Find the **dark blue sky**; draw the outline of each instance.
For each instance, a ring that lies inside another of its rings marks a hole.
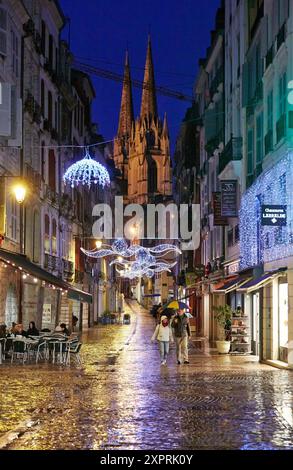
[[[214,26],[214,17],[221,0],[61,0],[60,2],[66,16],[71,17],[71,49],[76,57],[99,67],[119,73],[123,73],[125,51],[127,44],[129,49],[132,78],[142,80],[146,53],[147,39],[149,27],[151,32],[156,84],[191,95],[199,58],[205,55],[206,48],[210,43],[210,31]],[[121,84],[107,79],[93,77],[96,94],[96,99],[93,112],[101,133],[108,139],[112,139],[117,130],[119,109],[121,96]],[[167,114],[171,139],[174,145],[180,124],[189,103],[158,95],[159,115]],[[135,117],[140,112],[141,90],[133,88]],[[67,28],[63,33],[67,37]]]

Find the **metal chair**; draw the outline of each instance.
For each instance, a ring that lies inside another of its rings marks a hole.
[[[0,338],[0,363],[1,365],[4,358],[5,360],[5,354],[6,342],[6,338]]]
[[[13,363],[14,357],[16,354],[16,357],[22,357],[23,365],[28,354],[27,347],[25,341],[15,339],[17,340],[13,340],[12,348],[11,363]]]
[[[67,344],[67,350],[66,365],[70,365],[71,356],[72,354],[75,359],[75,360],[78,365],[82,365],[82,363],[80,353],[82,343],[78,342],[79,343],[73,342],[71,342]]]

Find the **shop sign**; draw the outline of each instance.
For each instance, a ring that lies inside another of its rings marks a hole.
[[[226,180],[221,182],[221,215],[224,217],[238,217],[237,206],[237,180]]]
[[[213,222],[214,226],[223,226],[228,225],[228,222],[226,218],[222,216],[221,196],[221,192],[214,192],[212,193],[214,221]]]
[[[286,226],[287,224],[287,206],[285,205],[262,205],[261,220],[262,225],[269,226]]]
[[[43,323],[51,323],[52,321],[52,305],[50,304],[43,304],[43,314],[42,319]]]
[[[186,275],[186,285],[187,287],[194,284],[196,279],[197,279],[198,276],[197,276],[195,272],[187,272]]]
[[[238,273],[240,268],[239,267],[239,261],[234,263],[233,263],[227,266],[228,270],[228,274],[233,274]]]

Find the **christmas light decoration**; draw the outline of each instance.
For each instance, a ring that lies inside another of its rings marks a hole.
[[[258,264],[286,258],[293,255],[293,194],[292,190],[293,172],[293,153],[288,151],[278,163],[261,174],[250,188],[243,194],[239,213],[240,227],[240,269],[256,266]],[[272,205],[287,205],[287,225],[275,227],[261,225],[261,207],[263,204]]]
[[[95,160],[91,158],[87,147],[85,157],[81,160],[71,165],[64,174],[63,179],[65,184],[69,184],[73,188],[79,185],[85,185],[89,187],[93,184],[98,184],[103,187],[110,185],[110,179],[109,174],[106,168]]]
[[[112,255],[120,255],[124,257],[130,257],[135,256],[138,252],[140,257],[148,257],[153,253],[157,256],[162,256],[168,253],[172,252],[177,255],[182,253],[180,249],[174,245],[168,244],[162,244],[151,248],[147,248],[137,244],[135,244],[128,246],[126,240],[122,239],[118,239],[113,242],[111,246],[106,244],[99,244],[99,246],[92,250],[86,250],[82,247],[81,250],[84,254],[90,257],[96,258],[100,258]]]

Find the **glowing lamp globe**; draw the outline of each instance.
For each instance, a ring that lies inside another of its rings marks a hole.
[[[110,185],[110,179],[109,174],[106,168],[102,165],[90,157],[88,150],[86,150],[86,154],[83,159],[71,165],[64,174],[63,179],[65,184],[69,184],[73,188],[79,185],[85,185],[89,187],[93,184],[99,184],[103,188]]]

